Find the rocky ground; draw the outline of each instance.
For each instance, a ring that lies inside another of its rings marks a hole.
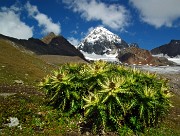
[[[170,90],[175,94],[173,95],[177,95],[180,96],[180,73],[177,73],[173,74],[162,74],[162,76],[167,77],[165,78],[169,79]]]

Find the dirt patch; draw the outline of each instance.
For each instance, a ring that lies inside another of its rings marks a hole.
[[[41,95],[45,96],[43,95],[45,94],[39,91],[38,90],[37,88],[33,86],[23,85],[13,84],[15,85],[1,84],[0,85],[0,95],[5,96],[18,94],[31,95],[39,95],[43,96]]]
[[[11,96],[17,94],[15,93],[0,93],[0,96],[6,97]]]
[[[39,55],[38,57],[48,63],[53,64],[57,64],[72,63],[87,63],[87,62],[78,56],[69,56],[55,55]]]

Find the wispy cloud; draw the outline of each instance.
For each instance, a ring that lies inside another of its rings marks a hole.
[[[0,33],[5,35],[8,36],[9,36],[20,39],[27,39],[33,36],[33,27],[28,26],[27,24],[22,21],[21,22],[20,15],[21,8],[16,6],[17,5],[12,5],[10,8],[6,7],[1,7],[0,10]]]
[[[103,25],[107,26],[113,29],[117,29],[122,30],[127,26],[129,25],[130,15],[128,10],[123,6],[119,4],[107,4],[97,0],[63,0],[63,3],[67,4],[69,8],[73,10],[73,12],[76,12],[82,15],[80,16],[85,19],[87,21],[101,21]]]
[[[180,10],[179,6],[180,4],[180,0],[130,0],[130,4],[132,4],[137,10],[138,8],[139,14],[140,12],[140,17],[142,21],[154,26],[157,28],[164,26],[169,27],[171,27],[177,24],[174,24],[177,19],[180,19]]]
[[[33,17],[36,21],[37,20],[39,26],[43,28],[42,33],[45,34],[52,32],[56,33],[54,34],[59,34],[61,31],[60,23],[54,23],[51,18],[46,15],[42,13],[38,10],[37,6],[29,4],[31,3],[29,2],[27,2],[25,6],[28,12],[29,16]]]
[[[68,41],[73,45],[76,46],[81,42],[79,40],[73,37],[68,37]]]

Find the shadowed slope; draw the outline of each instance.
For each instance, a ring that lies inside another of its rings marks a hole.
[[[38,55],[55,55],[72,56],[79,56],[80,58],[85,60],[85,59],[82,53],[71,44],[62,36],[58,36],[48,39],[48,42],[51,42],[47,44],[40,40],[39,39],[31,38],[27,40],[20,40],[13,38],[5,36],[0,34],[0,38],[3,39],[8,40],[15,43],[18,46],[20,46],[37,54]]]

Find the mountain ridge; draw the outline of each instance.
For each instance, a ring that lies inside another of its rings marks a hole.
[[[38,55],[55,55],[72,56],[77,56],[84,60],[86,60],[81,52],[77,49],[71,44],[62,36],[57,36],[53,37],[46,42],[50,42],[48,44],[39,39],[33,38],[29,38],[28,40],[12,38],[12,37],[5,36],[1,34],[0,35],[0,39],[3,39],[8,40],[12,42],[17,46],[24,49],[32,52]]]
[[[180,55],[180,40],[171,40],[169,43],[162,45],[151,50],[151,53],[154,55],[160,54],[167,55],[170,57],[175,57],[179,55]]]

